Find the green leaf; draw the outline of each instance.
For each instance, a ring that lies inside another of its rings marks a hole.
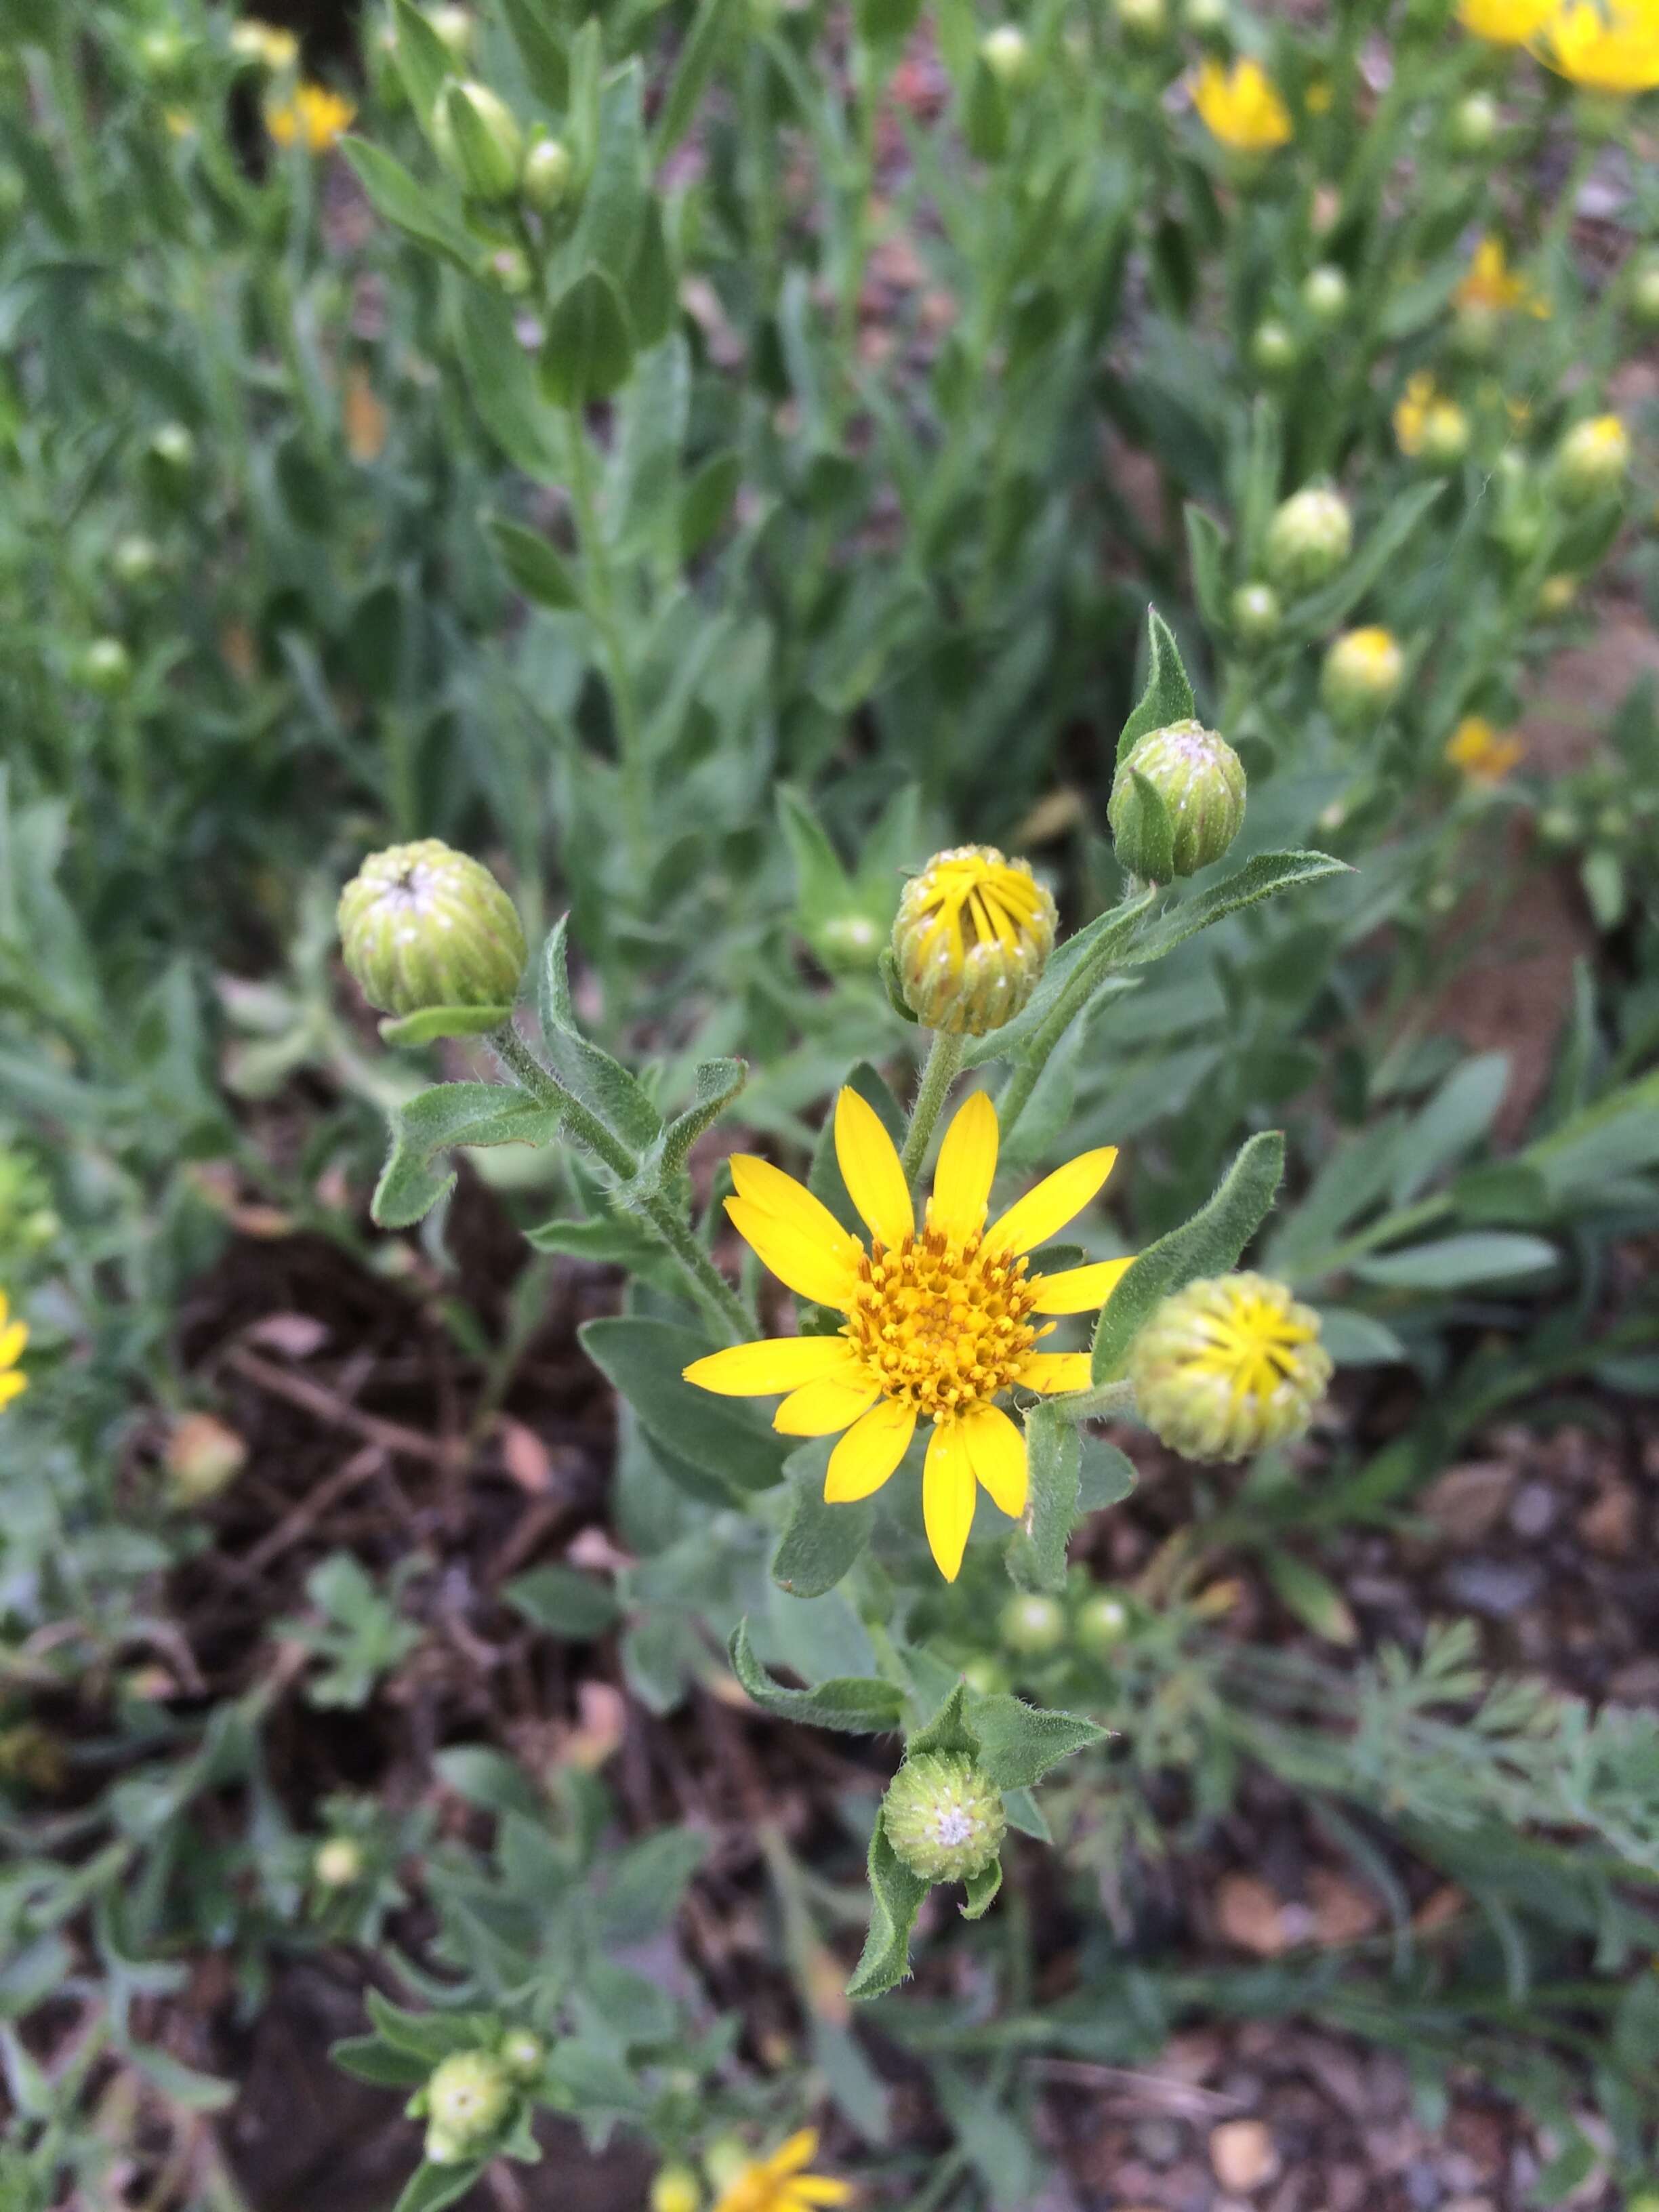
[[[1044,1844],[1053,1844],[1052,1831],[1037,1802],[1029,1790],[1018,1790],[1003,1793],[1005,1812],[1011,1827]]]
[[[453,333],[470,390],[483,425],[507,459],[535,481],[550,485],[562,483],[565,474],[563,446],[538,380],[534,362],[520,340],[512,304],[499,291],[480,285],[469,288],[459,301]]]
[[[1130,787],[1119,801],[1119,825],[1114,834],[1121,856],[1130,856],[1127,864],[1134,873],[1158,884],[1170,884],[1175,874],[1173,853],[1175,826],[1168,805],[1156,786],[1139,769],[1130,769]]]
[[[967,1900],[962,1907],[963,1917],[971,1922],[981,1918],[997,1896],[1002,1883],[1004,1874],[1000,1856],[975,1875],[967,1878],[964,1884]]]
[[[1192,1218],[1146,1249],[1121,1278],[1102,1313],[1094,1340],[1091,1371],[1096,1384],[1116,1379],[1123,1371],[1132,1344],[1143,1324],[1163,1301],[1194,1280],[1225,1273],[1233,1268],[1272,1206],[1284,1173],[1285,1139],[1279,1132],[1264,1132],[1249,1139],[1239,1152],[1213,1197]]]
[[[793,1485],[790,1515],[771,1567],[772,1580],[797,1598],[810,1599],[825,1595],[840,1583],[864,1549],[873,1523],[875,1507],[866,1501],[830,1504],[822,1495],[830,1440],[822,1438],[798,1448],[785,1461],[785,1472]]]
[[[1399,1146],[1399,1160],[1389,1195],[1393,1206],[1403,1206],[1489,1133],[1508,1089],[1510,1063],[1507,1054],[1494,1052],[1476,1055],[1455,1068],[1415,1118]]]
[[[1346,1646],[1358,1641],[1358,1630],[1352,1613],[1340,1592],[1322,1572],[1291,1554],[1275,1549],[1263,1554],[1263,1565],[1270,1584],[1280,1600],[1299,1621],[1324,1640]]]
[[[1351,1308],[1326,1306],[1320,1309],[1321,1343],[1338,1366],[1379,1365],[1404,1362],[1409,1358],[1406,1347],[1393,1330],[1370,1316]]]
[[[703,1338],[668,1322],[629,1316],[592,1321],[579,1331],[584,1348],[668,1454],[746,1492],[770,1488],[781,1479],[786,1442],[740,1402],[702,1390],[683,1379],[682,1370],[709,1350]]]
[[[1230,621],[1230,611],[1226,578],[1226,537],[1221,527],[1207,512],[1189,501],[1183,510],[1194,596],[1204,621],[1213,629],[1224,629]]]
[[[516,1814],[530,1820],[541,1820],[547,1810],[541,1795],[516,1760],[487,1745],[462,1743],[440,1750],[433,1756],[433,1768],[446,1788],[479,1809],[498,1814]]]
[[[631,1073],[617,1060],[586,1038],[578,1026],[568,976],[568,915],[550,933],[543,951],[538,1000],[544,1049],[557,1079],[629,1152],[647,1153],[664,1133],[660,1115]]]
[[[382,1228],[395,1229],[413,1225],[453,1186],[455,1176],[434,1168],[435,1157],[457,1146],[484,1146],[512,1143],[545,1145],[557,1134],[561,1114],[507,1086],[480,1083],[460,1083],[434,1086],[392,1113],[392,1149],[371,1204],[372,1218]]]
[[[1121,947],[1133,942],[1146,915],[1164,895],[1152,887],[1099,916],[1056,948],[1030,1002],[1012,1021],[978,1039],[969,1039],[963,1055],[963,1068],[969,1069],[1001,1056],[1017,1060],[1023,1056],[1063,994],[1081,969],[1098,977],[1094,989],[1083,1000],[1083,1006],[1097,1003],[1102,989],[1131,988],[1131,980],[1114,977],[1109,971]]]
[[[1107,1741],[1112,1732],[1085,1717],[1034,1707],[1011,1695],[995,1694],[975,1701],[970,1723],[978,1737],[978,1762],[999,1790],[1030,1789],[1051,1768],[1085,1747]]]
[[[239,2091],[234,2082],[209,2075],[188,2065],[161,2047],[133,2043],[125,2045],[124,2057],[138,2072],[146,2076],[172,2105],[193,2112],[207,2112],[222,2111],[235,2101]]]
[[[1352,872],[1346,864],[1313,850],[1259,854],[1206,892],[1170,910],[1136,933],[1117,955],[1121,965],[1141,965],[1160,959],[1184,941],[1234,913],[1277,894]]]
[[[975,57],[964,106],[963,131],[969,150],[976,160],[990,162],[1000,160],[1007,152],[1010,121],[1008,101],[1002,86],[982,57]]]
[[[488,2169],[489,2159],[474,2159],[457,2165],[422,2163],[398,2199],[392,2212],[440,2212],[471,2191]]]
[[[672,84],[658,119],[653,151],[653,166],[661,162],[685,135],[730,33],[739,19],[744,0],[701,0],[680,52]]]
[[[732,507],[742,477],[742,456],[732,449],[714,455],[697,470],[681,495],[678,525],[679,554],[683,562],[690,561],[722,527]]]
[[[423,2082],[432,2070],[429,2062],[392,2045],[375,2034],[346,2039],[331,2045],[328,2054],[331,2062],[353,2077],[383,2087],[410,2087]]]
[[[872,1898],[872,1917],[862,1954],[847,1987],[847,1996],[856,2001],[865,2001],[885,1993],[908,1977],[909,1940],[920,1907],[930,1886],[898,1858],[886,1836],[884,1819],[878,1814],[872,1836],[867,1866]]]
[[[568,286],[553,306],[548,319],[541,366],[542,389],[555,404],[575,410],[611,395],[626,381],[633,365],[634,343],[626,311],[614,282],[599,268],[590,265]]]
[[[968,1693],[966,1684],[960,1679],[956,1680],[936,1711],[926,1724],[910,1735],[907,1741],[906,1758],[929,1753],[962,1753],[972,1758],[978,1754],[979,1739],[967,1716]]]
[[[1391,1288],[1443,1292],[1510,1280],[1553,1270],[1559,1265],[1557,1248],[1540,1237],[1493,1231],[1459,1234],[1354,1261],[1353,1273],[1364,1280]]]
[[[503,1585],[501,1595],[531,1626],[566,1641],[587,1641],[601,1633],[617,1620],[620,1609],[615,1590],[595,1577],[558,1564],[548,1564],[514,1577]]]
[[[1078,1510],[1084,1515],[1110,1508],[1131,1494],[1139,1482],[1138,1470],[1124,1452],[1093,1434],[1083,1435]]]
[[[562,556],[541,535],[500,515],[487,515],[483,527],[516,588],[528,599],[547,609],[559,611],[578,608],[582,604],[580,588]]]
[[[1047,1405],[1037,1405],[1024,1418],[1029,1472],[1029,1528],[1017,1532],[1007,1547],[1006,1563],[1012,1579],[1023,1589],[1059,1591],[1065,1587],[1066,1547],[1078,1516],[1081,1445],[1079,1427]]]
[[[746,1618],[730,1638],[729,1652],[733,1672],[742,1687],[757,1706],[778,1717],[840,1732],[864,1735],[884,1734],[898,1729],[902,1710],[902,1694],[893,1684],[875,1677],[835,1677],[807,1689],[792,1690],[776,1682],[756,1658],[750,1647]]]
[[[393,51],[396,66],[413,109],[423,129],[428,128],[445,82],[455,74],[453,58],[423,13],[409,0],[392,0],[395,35]]]
[[[635,1273],[648,1274],[665,1265],[664,1246],[636,1218],[620,1212],[609,1217],[578,1220],[556,1218],[524,1232],[526,1243],[535,1250],[579,1258],[594,1264],[622,1266]]]
[[[356,136],[346,136],[339,145],[376,211],[396,228],[435,251],[469,276],[477,276],[484,260],[483,248],[459,220],[384,149]]]
[[[674,1919],[686,1888],[706,1859],[711,1844],[708,1835],[693,1828],[671,1827],[628,1847],[616,1860],[596,1912],[605,1936],[612,1942],[637,1942],[663,1929]]]
[[[532,0],[501,0],[502,11],[520,57],[528,85],[537,99],[555,113],[562,113],[569,102],[571,88],[569,64],[563,44],[555,27],[554,10],[544,3],[538,6]]]
[[[883,949],[878,960],[878,970],[891,1008],[902,1020],[912,1025],[917,1025],[920,1018],[909,1006],[904,996],[895,957],[890,946]],[[988,1050],[984,1057],[994,1056]],[[964,1060],[964,1065],[977,1064]]]
[[[1173,632],[1155,608],[1149,608],[1149,666],[1147,682],[1140,701],[1127,719],[1119,739],[1115,759],[1120,767],[1132,746],[1142,737],[1195,715],[1195,702]]]
[[[661,208],[654,198],[647,199],[641,220],[638,241],[626,273],[623,298],[635,345],[640,351],[658,347],[673,329],[678,309],[678,281]]]
[[[378,1025],[382,1040],[391,1045],[415,1048],[444,1039],[487,1035],[501,1027],[512,1017],[512,1006],[473,1006],[427,1008],[408,1016],[382,1019]]]
[[[659,1157],[662,1174],[666,1176],[679,1173],[695,1141],[711,1126],[744,1085],[749,1070],[741,1060],[725,1058],[700,1063],[695,1073],[693,1102],[669,1123],[663,1133]]]

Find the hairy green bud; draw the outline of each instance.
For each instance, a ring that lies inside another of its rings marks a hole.
[[[1140,1416],[1161,1441],[1189,1460],[1234,1461],[1303,1435],[1330,1380],[1334,1364],[1320,1342],[1320,1318],[1281,1284],[1255,1273],[1243,1273],[1194,1282],[1157,1308],[1132,1346],[1127,1370]]]
[[[507,2030],[503,2035],[499,2048],[499,2055],[502,2063],[516,2081],[526,2081],[533,2080],[541,2074],[546,2060],[546,2046],[542,2038],[530,2029],[520,2027]]]
[[[1628,471],[1631,456],[1630,436],[1620,417],[1610,413],[1577,422],[1564,436],[1554,456],[1554,477],[1563,504],[1571,507],[1585,507],[1620,492]]]
[[[1403,682],[1404,659],[1398,642],[1386,629],[1373,625],[1344,632],[1328,647],[1321,676],[1321,696],[1332,718],[1346,725],[1355,725],[1382,716],[1392,704]]]
[[[128,649],[119,639],[109,635],[94,640],[84,648],[80,659],[79,677],[84,688],[105,697],[118,696],[131,686],[134,667]]]
[[[1264,643],[1276,635],[1281,624],[1282,611],[1278,595],[1268,584],[1258,581],[1243,584],[1234,591],[1229,605],[1233,626],[1243,641],[1252,644]]]
[[[1000,1616],[1000,1632],[1005,1645],[1026,1656],[1036,1656],[1055,1649],[1065,1638],[1066,1620],[1063,1608],[1054,1597],[1037,1592],[1018,1593],[1006,1601]]]
[[[1120,860],[1131,873],[1154,880],[1188,876],[1223,857],[1243,822],[1247,783],[1242,762],[1224,738],[1189,718],[1139,738],[1118,766],[1107,813]],[[1135,779],[1143,776],[1163,801],[1171,837],[1167,855],[1160,848],[1158,830]]]
[[[497,1008],[507,1020],[528,957],[522,927],[511,899],[482,864],[435,840],[426,840],[372,854],[340,896],[338,921],[345,963],[373,1007],[397,1018],[448,1007]]]
[[[1353,547],[1351,511],[1339,494],[1326,485],[1310,485],[1295,493],[1279,506],[1269,525],[1266,546],[1267,564],[1273,582],[1292,592],[1305,592],[1329,580],[1347,561]]]
[[[499,2132],[513,2106],[514,2086],[505,2066],[493,2053],[474,2051],[454,2053],[441,2061],[429,2077],[420,2097],[428,2123],[425,2147],[428,2158],[437,2164],[453,2164],[476,2154]]]
[[[540,214],[554,212],[570,195],[574,167],[568,149],[561,139],[543,134],[533,141],[525,158],[522,182],[524,198]]]
[[[979,54],[987,69],[1005,88],[1012,89],[1029,81],[1034,61],[1027,34],[1014,24],[1006,23],[994,27],[980,40]]]
[[[439,4],[426,9],[426,20],[456,65],[462,66],[471,58],[476,35],[476,22],[468,9],[459,5]]]
[[[1009,860],[994,847],[964,846],[938,854],[906,884],[895,921],[890,947],[906,1002],[922,1025],[950,1034],[983,1035],[1009,1022],[1030,1000],[1054,945],[1058,917],[1052,896],[1022,860]]]
[[[907,1759],[890,1784],[883,1806],[884,1829],[896,1855],[915,1874],[927,1881],[963,1881],[981,1873],[998,1856],[1007,1826],[1000,1794],[974,1762],[961,1753],[926,1753]]]
[[[1342,320],[1349,307],[1351,295],[1349,282],[1344,271],[1334,264],[1327,264],[1316,267],[1306,276],[1302,288],[1303,302],[1312,319],[1328,328]]]
[[[162,562],[160,550],[153,539],[139,533],[131,533],[118,539],[110,552],[110,568],[117,581],[127,588],[140,589],[155,580]]]
[[[1251,363],[1263,376],[1276,376],[1286,373],[1297,364],[1297,349],[1294,335],[1282,321],[1270,317],[1258,325],[1251,338],[1249,350]]]
[[[328,1838],[319,1845],[313,1860],[313,1874],[319,1887],[336,1890],[349,1887],[361,1879],[363,1870],[363,1856],[360,1845],[351,1838],[337,1836]]]
[[[471,198],[487,204],[499,204],[513,198],[519,190],[524,160],[523,136],[513,112],[495,92],[476,81],[451,79],[441,89],[431,119],[432,143],[440,160]]]
[[[1485,152],[1492,146],[1498,131],[1500,118],[1498,104],[1491,94],[1477,91],[1466,95],[1453,109],[1450,122],[1451,142],[1455,150],[1466,155]]]
[[[1073,1629],[1077,1645],[1094,1657],[1103,1656],[1122,1641],[1129,1630],[1130,1618],[1127,1607],[1121,1598],[1109,1592],[1097,1592],[1079,1608]]]

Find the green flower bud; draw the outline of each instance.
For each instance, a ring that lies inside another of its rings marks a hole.
[[[1116,0],[1115,11],[1126,36],[1136,43],[1152,45],[1161,41],[1166,34],[1169,21],[1167,0]]]
[[[1328,650],[1321,678],[1321,696],[1328,710],[1337,721],[1352,726],[1382,716],[1392,704],[1403,682],[1404,658],[1393,634],[1380,626],[1369,626],[1341,634]]]
[[[485,867],[436,839],[387,849],[369,858],[342,893],[337,916],[345,963],[372,1006],[397,1018],[445,1007],[499,1008],[505,1021],[517,993],[528,953],[522,927],[512,901]]]
[[[118,583],[129,588],[139,589],[154,580],[162,562],[160,550],[152,538],[139,533],[130,533],[117,540],[110,553],[111,571]]]
[[[1305,592],[1329,580],[1347,561],[1352,548],[1352,521],[1347,505],[1333,489],[1314,484],[1297,492],[1278,507],[1268,528],[1266,549],[1267,565],[1275,583],[1292,592]]]
[[[1012,1688],[1012,1678],[1006,1668],[1000,1659],[989,1655],[978,1655],[968,1661],[961,1669],[962,1677],[970,1689],[983,1697],[1006,1693]]]
[[[1644,330],[1659,330],[1659,252],[1650,250],[1636,257],[1631,269],[1629,281],[1629,308],[1633,319]]]
[[[183,476],[195,465],[196,444],[192,433],[182,423],[173,422],[159,426],[149,440],[149,452],[155,460],[173,474]]]
[[[979,54],[987,69],[1005,88],[1012,89],[1029,81],[1034,60],[1026,34],[1016,25],[1006,23],[994,27],[980,40]]]
[[[1319,1342],[1320,1317],[1278,1282],[1249,1273],[1196,1281],[1160,1304],[1134,1340],[1127,1365],[1139,1415],[1161,1441],[1189,1460],[1238,1460],[1304,1434],[1333,1373],[1333,1363]]]
[[[1232,595],[1229,608],[1233,626],[1243,641],[1252,644],[1266,642],[1279,632],[1283,613],[1277,593],[1265,582],[1249,582],[1237,587]]]
[[[1500,119],[1498,104],[1490,94],[1477,91],[1466,95],[1454,108],[1450,121],[1451,142],[1455,150],[1463,155],[1477,154],[1489,149],[1497,137]]]
[[[1431,466],[1447,467],[1462,460],[1469,448],[1471,426],[1466,411],[1454,401],[1438,398],[1426,408],[1422,422],[1420,455]]]
[[[1139,738],[1118,766],[1107,813],[1120,861],[1130,872],[1155,881],[1188,876],[1222,858],[1243,822],[1247,781],[1240,758],[1223,738],[1189,718]],[[1164,801],[1173,842],[1167,857],[1158,848],[1157,826],[1150,824],[1134,778],[1143,775]]]
[[[470,196],[486,204],[500,204],[516,196],[525,160],[522,134],[512,112],[495,93],[477,82],[450,79],[441,89],[431,119],[431,138],[440,160]]]
[[[996,848],[966,846],[939,853],[905,887],[894,924],[891,949],[906,1002],[923,1025],[951,1034],[983,1035],[1008,1023],[1030,999],[1054,943],[1058,917],[1052,896],[1022,860],[1009,861]]]
[[[453,2054],[438,2063],[421,2094],[428,2123],[425,2154],[436,2164],[454,2163],[481,2150],[499,2132],[511,2109],[514,2093],[512,2082],[499,2057],[481,2050]]]
[[[1571,507],[1584,507],[1620,492],[1628,470],[1631,455],[1630,436],[1619,416],[1609,413],[1577,422],[1564,436],[1554,457],[1554,478],[1562,503]]]
[[[1558,617],[1569,611],[1576,600],[1579,587],[1579,579],[1569,574],[1562,573],[1547,576],[1539,586],[1536,604],[1538,612],[1547,617]]]
[[[1564,806],[1553,806],[1545,810],[1537,818],[1537,833],[1540,842],[1557,850],[1571,848],[1578,840],[1581,833],[1577,817],[1571,809]]]
[[[812,927],[810,939],[813,951],[831,972],[864,972],[874,968],[879,957],[884,933],[877,921],[866,913],[850,912],[828,917]]]
[[[1094,1657],[1103,1656],[1124,1639],[1130,1627],[1130,1613],[1121,1599],[1106,1591],[1091,1595],[1079,1609],[1073,1630],[1078,1646]]]
[[[1228,18],[1226,0],[1186,0],[1182,13],[1187,27],[1198,38],[1211,37],[1225,28]]]
[[[544,214],[552,213],[566,201],[571,190],[574,166],[568,147],[558,138],[541,134],[532,144],[525,160],[522,184],[523,197],[534,210]]]
[[[703,2165],[710,2182],[718,2193],[732,2187],[754,2165],[753,2156],[747,2144],[736,2135],[727,2134],[717,2138],[703,2154]]]
[[[648,2198],[649,2212],[699,2212],[702,2203],[702,2191],[696,2172],[687,2166],[676,2164],[661,2167],[653,2180]]]
[[[187,75],[191,55],[191,42],[178,27],[162,25],[153,27],[142,33],[137,41],[137,56],[141,72],[151,82],[164,88],[179,84]]]
[[[1301,298],[1310,317],[1327,328],[1339,323],[1347,313],[1351,296],[1349,283],[1345,272],[1334,264],[1326,264],[1315,268],[1304,281]]]
[[[131,655],[124,643],[117,638],[106,636],[92,641],[80,656],[79,674],[82,687],[104,696],[118,696],[129,688],[134,673]]]
[[[1066,1634],[1066,1620],[1063,1608],[1054,1598],[1041,1593],[1018,1593],[1006,1602],[1000,1615],[1000,1632],[1003,1642],[1012,1650],[1034,1656],[1055,1649]]]
[[[317,1848],[313,1863],[313,1877],[320,1887],[335,1890],[348,1888],[360,1881],[363,1871],[363,1855],[357,1842],[347,1837],[332,1837],[324,1842]]]
[[[532,2031],[523,2027],[507,2030],[503,2035],[499,2048],[499,2054],[503,2063],[516,2080],[528,2081],[540,2075],[546,2060],[546,2046],[542,2038]]]
[[[457,5],[442,4],[432,7],[426,11],[426,20],[457,67],[464,66],[471,58],[475,38],[475,21],[466,8]]]
[[[1269,317],[1258,325],[1250,342],[1249,354],[1252,365],[1264,376],[1278,376],[1289,371],[1297,364],[1297,349],[1293,334],[1282,321]]]
[[[526,256],[519,247],[508,246],[499,248],[491,254],[489,263],[490,271],[498,285],[510,297],[520,297],[529,289],[532,281],[532,271]]]
[[[890,1784],[882,1807],[885,1832],[895,1853],[911,1871],[930,1882],[965,1880],[981,1873],[997,1858],[1006,1830],[1006,1816],[999,1793],[969,1759],[960,1753],[927,1753],[907,1759]]]
[[[1458,304],[1452,326],[1452,339],[1456,350],[1467,360],[1478,362],[1489,359],[1495,351],[1504,322],[1504,310],[1486,301],[1467,301]]]

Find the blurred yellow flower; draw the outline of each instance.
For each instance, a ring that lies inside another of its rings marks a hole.
[[[232,30],[229,40],[232,52],[241,60],[255,62],[276,73],[294,67],[299,57],[299,43],[294,33],[250,16],[238,22]]]
[[[1468,442],[1468,422],[1462,409],[1454,401],[1438,392],[1433,376],[1427,371],[1414,372],[1392,415],[1398,449],[1407,457],[1415,459],[1426,454],[1438,462],[1455,459]]]
[[[1479,240],[1468,270],[1452,295],[1456,307],[1498,313],[1519,308],[1539,319],[1548,319],[1552,312],[1548,302],[1525,277],[1513,273],[1508,267],[1504,246],[1499,239],[1488,234]]]
[[[1037,1351],[1054,1324],[1032,1317],[1097,1312],[1130,1263],[1121,1258],[1030,1276],[1026,1255],[1091,1205],[1113,1169],[1115,1148],[1092,1149],[1054,1172],[986,1225],[1000,1141],[996,1110],[986,1093],[974,1092],[957,1111],[944,1138],[920,1228],[901,1159],[876,1112],[857,1091],[842,1090],[834,1118],[835,1153],[852,1201],[871,1234],[866,1247],[805,1187],[760,1158],[738,1153],[729,1161],[737,1195],[726,1202],[730,1220],[766,1266],[800,1297],[841,1310],[846,1319],[838,1334],[764,1339],[702,1357],[684,1370],[689,1382],[721,1395],[785,1395],[772,1424],[783,1436],[842,1435],[829,1460],[823,1497],[833,1504],[869,1498],[896,1472],[921,1421],[931,1425],[922,1480],[924,1525],[936,1564],[949,1582],[957,1577],[981,1486],[1010,1518],[1024,1515],[1029,1492],[1026,1438],[995,1398],[1017,1387],[1042,1395],[1089,1388],[1090,1354]]]
[[[1559,0],[1461,0],[1456,14],[1465,28],[1492,43],[1510,46],[1524,45],[1540,31]]]
[[[854,2194],[848,2183],[802,2171],[817,2152],[818,2133],[810,2128],[793,2135],[769,2159],[750,2161],[740,2169],[718,2198],[714,2212],[817,2212],[817,2209],[845,2204]]]
[[[1615,95],[1632,95],[1659,86],[1659,0],[1559,0],[1534,41],[1534,52],[1551,68],[1584,89]]]
[[[1226,71],[1213,58],[1204,61],[1191,88],[1194,106],[1212,135],[1232,151],[1243,153],[1262,153],[1288,143],[1293,135],[1290,114],[1277,88],[1258,62],[1241,57]]]
[[[1334,98],[1333,88],[1328,79],[1322,76],[1312,79],[1307,85],[1304,97],[1304,103],[1309,115],[1322,116],[1329,112],[1333,105]]]
[[[5,1294],[0,1291],[0,1407],[9,1403],[27,1388],[27,1377],[16,1365],[30,1334],[26,1324],[21,1321],[9,1321],[9,1305]]]
[[[276,144],[285,149],[301,142],[310,154],[320,155],[329,150],[355,118],[356,109],[350,100],[326,86],[307,81],[296,86],[290,100],[267,103],[264,112],[266,127]]]
[[[1498,732],[1489,721],[1480,716],[1468,716],[1461,720],[1443,750],[1446,760],[1472,782],[1495,783],[1505,777],[1524,756],[1525,744],[1516,734]]]
[[[386,445],[388,424],[387,410],[375,392],[368,374],[360,364],[354,364],[347,373],[343,404],[343,428],[348,450],[353,461],[366,466],[379,459]]]

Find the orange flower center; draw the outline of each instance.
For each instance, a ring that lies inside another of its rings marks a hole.
[[[1027,1259],[987,1249],[979,1234],[961,1240],[932,1226],[890,1251],[878,1241],[861,1260],[844,1333],[884,1394],[938,1421],[958,1415],[1012,1386],[1041,1331],[1028,1324],[1038,1293],[1026,1280]]]

